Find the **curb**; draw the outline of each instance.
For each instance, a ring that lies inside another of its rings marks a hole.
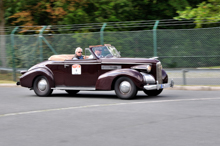
[[[215,87],[211,86],[184,86],[174,85],[174,87],[172,88],[166,88],[166,90],[184,90],[199,91],[220,91],[220,86],[213,86]],[[12,84],[0,84],[0,87],[22,87],[17,85],[16,84],[16,83]]]
[[[16,85],[16,83],[12,84],[0,84],[0,87],[20,87]]]
[[[220,87],[219,86],[215,87],[209,86],[175,86],[172,88],[168,88],[166,89],[173,90],[184,90],[199,91],[220,91]]]

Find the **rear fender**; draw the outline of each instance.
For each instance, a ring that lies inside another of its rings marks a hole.
[[[54,82],[54,78],[52,73],[49,69],[43,68],[37,68],[35,69],[34,69],[30,71],[27,72],[20,77],[20,82],[21,86],[25,87],[32,88],[33,84],[34,81],[36,77],[41,76],[45,76],[48,80],[51,87],[54,87],[55,86]]]
[[[99,90],[112,90],[114,85],[113,85],[114,83],[119,77],[124,76],[129,77],[134,83],[138,88],[142,88],[144,84],[144,80],[143,77],[140,72],[137,71],[132,69],[119,69],[111,71],[110,71],[103,74],[99,76],[99,77],[96,83],[96,89]]]

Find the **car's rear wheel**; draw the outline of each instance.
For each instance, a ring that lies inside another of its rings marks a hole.
[[[41,76],[37,77],[34,81],[33,89],[34,89],[35,94],[39,96],[49,96],[52,92],[53,90],[51,88],[47,78],[44,76]]]
[[[121,77],[117,79],[114,86],[115,92],[118,97],[122,99],[131,99],[135,97],[137,93],[137,88],[136,86],[130,78],[126,77]]]
[[[163,90],[164,89],[161,89],[157,90],[143,90],[143,92],[149,96],[156,96],[160,94]]]
[[[65,90],[68,94],[73,95],[77,94],[80,90]]]

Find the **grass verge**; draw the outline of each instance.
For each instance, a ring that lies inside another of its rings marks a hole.
[[[17,82],[6,80],[0,80],[0,84],[15,84]]]

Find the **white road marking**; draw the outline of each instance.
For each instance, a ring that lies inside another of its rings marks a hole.
[[[49,109],[39,110],[23,112],[12,113],[4,114],[0,115],[0,117],[14,116],[19,115],[24,115],[38,113],[48,112],[55,111],[67,110],[78,109],[88,108],[97,107],[115,106],[122,105],[140,104],[159,103],[172,102],[189,101],[197,101],[214,100],[219,100],[220,98],[220,97],[215,97],[211,98],[202,98],[186,99],[169,100],[165,100],[149,101],[136,102],[120,103],[113,103],[107,104],[91,105],[79,106],[71,107],[61,108]]]

